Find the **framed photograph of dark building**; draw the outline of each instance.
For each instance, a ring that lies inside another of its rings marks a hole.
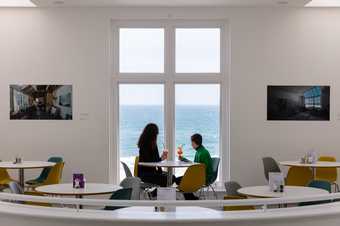
[[[10,85],[10,119],[13,120],[72,120],[73,116],[72,101],[72,85]]]
[[[267,86],[267,120],[290,120],[301,121],[305,120],[310,121],[330,121],[330,86]]]

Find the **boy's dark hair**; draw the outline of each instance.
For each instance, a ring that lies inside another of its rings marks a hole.
[[[199,146],[203,145],[202,144],[202,140],[203,141],[202,135],[201,135],[197,133],[197,134],[192,135],[191,137],[191,141],[192,141],[198,145]]]

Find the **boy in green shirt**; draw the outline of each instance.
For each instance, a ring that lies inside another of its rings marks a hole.
[[[213,175],[212,163],[212,159],[208,150],[202,145],[203,139],[201,135],[199,134],[195,134],[191,136],[192,147],[196,150],[196,153],[194,158],[194,162],[204,164],[206,167],[206,180],[208,183],[211,179]],[[194,194],[188,193],[189,194],[184,194],[185,199],[190,200],[194,200],[198,199]],[[189,160],[181,156],[180,155],[179,160],[188,162]],[[180,183],[181,178],[177,178],[176,183]]]

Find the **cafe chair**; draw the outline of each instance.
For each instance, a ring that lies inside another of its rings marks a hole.
[[[144,192],[145,195],[147,195],[147,198],[152,199],[152,195],[151,194],[155,187],[160,187],[157,185],[145,182],[142,181],[141,184],[141,188]],[[139,156],[137,156],[135,157],[134,168],[134,177],[138,177],[139,179],[138,172],[139,160]]]
[[[253,206],[224,206],[223,209],[225,211],[240,211],[251,210],[255,210],[255,207]],[[226,195],[225,197],[224,195],[224,200],[234,200],[247,199],[247,197],[239,195]]]
[[[126,177],[132,177],[133,176],[131,171],[125,162],[121,161],[121,163],[123,167]]]
[[[42,196],[44,195],[37,192],[25,192],[23,188],[16,182],[13,182],[13,181],[9,183],[9,190],[14,194],[28,195],[35,196]],[[13,203],[22,204],[32,205],[39,206],[51,207],[52,205],[48,203],[33,202],[25,201],[13,201]]]
[[[61,163],[58,163],[52,167],[46,179],[41,183],[36,184],[28,186],[30,187],[28,188],[32,188],[34,189],[35,187],[54,184],[59,184],[61,180],[62,176],[62,174],[64,166],[64,162],[59,162]]]
[[[137,156],[135,157],[134,168],[134,176],[137,177],[138,177],[138,172],[139,160],[139,156]]]
[[[14,181],[10,176],[7,170],[5,169],[0,169],[0,190],[2,190],[8,187],[10,182]]]
[[[134,189],[130,188],[124,188],[116,191],[111,195],[110,200],[131,200],[132,190]],[[107,206],[103,209],[106,210],[115,210],[120,209],[125,207],[115,206]]]
[[[196,192],[205,186],[206,182],[206,174],[205,165],[203,164],[196,164],[198,165],[193,165],[188,168],[183,176],[183,177],[180,183],[177,188],[178,191],[182,193],[192,193]]]
[[[279,173],[281,172],[280,168],[275,160],[271,157],[266,157],[262,158],[264,170],[264,174],[267,181],[269,181],[269,173],[271,172],[275,172]]]
[[[332,185],[331,183],[327,181],[317,180],[312,180],[308,185],[308,187],[311,187],[325,190],[331,193],[332,189]],[[332,202],[329,200],[325,200],[327,201],[320,201],[308,202],[300,203],[299,206],[314,205],[318,204],[322,204]]]
[[[286,180],[285,179],[285,183],[286,185],[295,186],[304,186],[308,185],[309,182],[313,180],[313,174],[311,169],[307,167],[294,167],[294,166],[289,168]]]
[[[43,183],[43,181],[45,181],[48,176],[49,172],[51,171],[51,167],[45,167],[40,174],[36,179],[31,179],[33,180],[26,181],[26,184],[31,185],[40,184],[38,183]],[[48,162],[58,163],[63,162],[63,158],[61,157],[50,157],[48,160]]]
[[[213,158],[212,159],[212,175],[213,175],[206,183],[205,187],[202,189],[207,188],[206,192],[209,193],[209,192],[210,187],[214,195],[215,199],[217,199],[218,198],[217,193],[214,188],[213,185],[216,181],[218,175],[218,171],[220,162],[220,158],[215,157]]]
[[[229,181],[224,183],[227,196],[235,197],[240,196],[238,192],[239,189],[243,187],[237,182],[235,181]]]
[[[337,183],[337,168],[333,167],[331,168],[316,168],[316,172],[315,177],[317,180],[322,180],[327,181],[334,185],[335,187],[335,191],[338,192],[340,191],[339,189],[339,185]],[[336,162],[336,158],[331,156],[320,156],[318,160],[319,161],[332,162]]]
[[[136,177],[127,177],[121,181],[120,186],[123,188],[131,188],[132,190],[131,196],[131,200],[140,200],[141,185],[141,181],[140,178]]]

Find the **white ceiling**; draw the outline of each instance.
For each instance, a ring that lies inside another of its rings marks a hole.
[[[294,7],[299,6],[303,6],[311,0],[31,0],[39,6],[46,6],[50,7],[57,6],[62,6],[66,7],[71,6],[94,7],[116,6],[150,6],[171,7],[175,7],[190,6],[195,7],[206,6],[210,7],[223,6],[262,6],[292,6]]]

